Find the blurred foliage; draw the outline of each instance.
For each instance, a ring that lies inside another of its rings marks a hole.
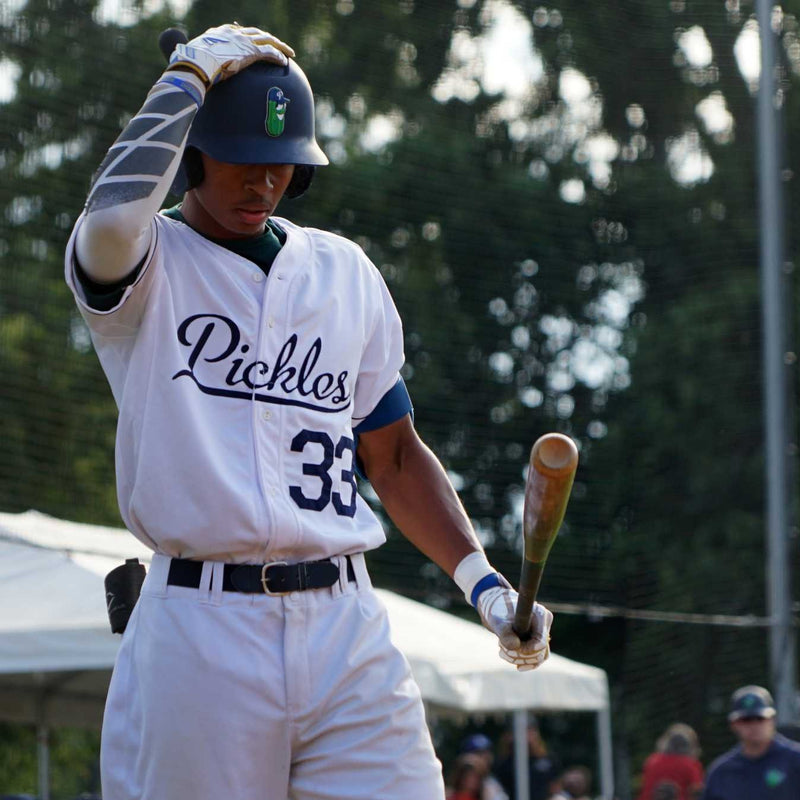
[[[311,194],[279,210],[296,221],[340,232],[358,242],[384,274],[405,322],[408,384],[415,404],[417,426],[450,471],[494,563],[513,581],[519,571],[521,498],[530,443],[549,429],[569,433],[581,444],[581,463],[563,532],[552,552],[541,591],[543,601],[583,608],[557,617],[552,640],[557,653],[606,668],[611,680],[619,793],[627,798],[646,754],[669,723],[683,720],[698,729],[707,761],[731,744],[723,716],[730,691],[744,683],[769,683],[764,629],[656,622],[593,615],[591,607],[712,614],[764,615],[763,451],[754,96],[734,57],[736,44],[752,30],[753,3],[746,0],[648,0],[590,5],[570,0],[549,8],[530,1],[278,0],[269,4],[233,0],[226,16],[269,28],[294,46],[317,94],[320,139],[333,164],[318,171]],[[182,21],[167,7],[153,14],[128,4],[124,24],[104,19],[95,0],[32,0],[0,11],[0,66],[16,65],[16,89],[0,117],[0,409],[4,445],[0,451],[0,506],[118,526],[113,479],[114,404],[62,277],[62,253],[95,167],[163,67],[156,43],[159,31],[179,21],[193,34],[221,22],[218,3],[196,0]],[[376,583],[462,614],[471,614],[448,579],[394,532],[369,559]],[[481,69],[499,55],[481,44],[504,18],[533,43],[529,63],[510,47],[504,69],[529,64],[524,93],[490,89]],[[775,18],[784,64],[780,76],[788,142],[800,124],[793,96],[800,46],[791,2]],[[32,775],[32,739],[3,730],[0,789],[16,775]],[[592,725],[551,731],[567,763],[591,753]],[[797,249],[796,153],[785,155],[790,259]],[[796,299],[787,273],[787,304]]]
[[[51,800],[73,800],[82,794],[99,793],[100,789],[98,756],[99,748],[99,733],[74,728],[53,730],[50,734],[50,761],[52,793]],[[37,741],[36,730],[29,726],[15,726],[0,722],[0,793],[37,795]]]

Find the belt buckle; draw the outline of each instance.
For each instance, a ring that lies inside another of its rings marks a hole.
[[[267,572],[271,567],[278,566],[288,566],[288,562],[283,561],[271,562],[263,565],[261,572],[261,582],[264,593],[270,596],[283,596],[291,593],[287,591],[274,592],[269,589],[267,583]]]

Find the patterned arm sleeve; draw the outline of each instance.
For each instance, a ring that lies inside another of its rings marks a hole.
[[[134,271],[147,254],[152,236],[152,220],[162,206],[178,169],[190,126],[204,98],[205,90],[201,80],[188,73],[167,72],[152,88],[142,108],[130,121],[110,149],[95,175],[76,240],[77,261],[87,276],[98,284],[119,282]]]

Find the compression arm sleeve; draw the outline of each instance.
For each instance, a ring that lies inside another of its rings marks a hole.
[[[154,85],[141,109],[130,121],[110,149],[95,175],[85,208],[85,216],[77,232],[76,245],[77,260],[89,278],[98,283],[113,283],[122,280],[136,268],[147,254],[152,236],[152,220],[162,206],[177,172],[186,143],[190,126],[205,96],[205,89],[201,80],[188,72],[168,71]]]

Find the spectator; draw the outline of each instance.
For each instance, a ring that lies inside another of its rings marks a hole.
[[[482,734],[473,734],[465,739],[461,747],[461,754],[471,754],[479,758],[483,765],[483,785],[482,800],[510,800],[500,783],[491,771],[494,759],[492,742],[488,737]]]
[[[546,800],[558,786],[557,780],[562,768],[559,758],[549,751],[548,747],[541,735],[536,719],[531,719],[526,731],[529,756],[528,765],[530,800]],[[509,744],[508,751],[498,763],[495,773],[509,797],[516,797],[516,773],[511,734],[509,731]]]
[[[770,693],[764,687],[750,685],[739,688],[733,695],[728,720],[739,744],[715,760],[709,769],[702,800],[800,800],[800,745],[777,733],[775,725],[775,707]]]
[[[448,781],[447,800],[482,800],[485,780],[485,763],[481,757],[472,753],[464,753],[457,758]]]
[[[642,773],[642,786],[638,800],[656,800],[655,790],[661,783],[673,783],[677,790],[676,800],[693,800],[698,797],[702,789],[704,774],[703,768],[699,759],[700,749],[697,734],[691,726],[681,723],[677,723],[669,726],[656,743],[656,749],[645,761]]]
[[[591,772],[587,767],[580,765],[570,767],[564,771],[560,779],[560,789],[555,793],[551,795],[551,800],[591,800],[590,795],[592,776]]]

